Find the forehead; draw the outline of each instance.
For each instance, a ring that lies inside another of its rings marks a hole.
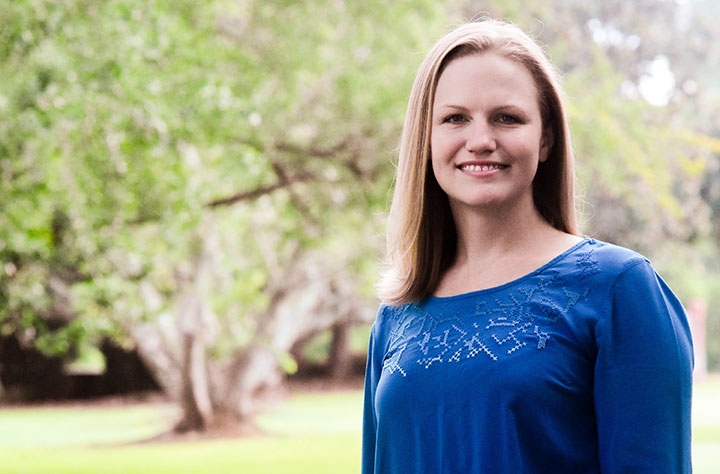
[[[435,92],[434,105],[440,106],[452,101],[491,103],[512,101],[528,107],[538,106],[538,96],[536,83],[532,75],[522,63],[512,60],[493,52],[481,52],[462,56],[452,59],[442,70],[438,79]]]

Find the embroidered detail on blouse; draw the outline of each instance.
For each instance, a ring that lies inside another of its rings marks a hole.
[[[556,269],[549,269],[534,279],[535,284],[531,286],[520,285],[501,292],[487,294],[479,293],[476,298],[474,314],[461,315],[456,313],[448,317],[441,313],[429,313],[421,302],[391,308],[388,315],[390,326],[388,351],[383,362],[383,368],[389,375],[398,372],[405,378],[408,359],[413,360],[424,369],[430,369],[434,364],[457,363],[483,355],[495,362],[530,347],[540,350],[545,349],[552,339],[549,327],[558,323],[581,301],[586,299],[590,293],[589,286],[580,292],[567,289],[600,271],[592,248],[575,255],[575,264],[579,269],[570,275],[563,275]]]
[[[534,329],[534,333],[537,335],[538,339],[537,350],[542,349],[545,347],[546,341],[551,337],[548,333],[543,331],[539,331],[537,324]]]
[[[408,345],[408,342],[397,345],[397,342],[404,337],[406,331],[412,322],[408,316],[409,311],[416,310],[417,306],[415,303],[397,308],[393,307],[388,308],[391,313],[389,316],[393,322],[392,328],[389,333],[390,347],[397,346],[385,355],[383,362],[383,370],[387,370],[390,375],[397,371],[401,373],[404,378],[407,375],[405,371],[399,364],[400,359]]]
[[[407,343],[404,343],[386,357],[383,362],[383,370],[387,370],[388,374],[392,374],[397,371],[401,373],[404,378],[407,375],[404,369],[399,365],[399,361],[401,357],[407,346]]]
[[[598,261],[594,254],[595,250],[595,245],[589,245],[587,251],[578,254],[576,264],[580,269],[580,273],[577,277],[581,280],[600,273],[601,271],[598,265]],[[590,243],[594,244],[595,240],[591,238]]]
[[[430,332],[425,332],[422,339],[418,344],[422,353],[427,356],[429,349],[438,349],[433,356],[419,359],[416,361],[427,369],[435,362],[443,362],[443,358],[445,354],[459,344],[462,343],[467,335],[467,332],[460,328],[456,324],[452,324],[450,329],[446,329],[439,335],[431,337]],[[463,348],[461,348],[451,356],[449,360],[456,359]]]

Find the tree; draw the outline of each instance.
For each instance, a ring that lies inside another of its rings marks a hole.
[[[202,429],[222,420],[247,421],[262,391],[270,390],[293,362],[286,354],[294,341],[339,321],[373,317],[370,299],[392,179],[392,164],[412,78],[424,52],[454,19],[485,9],[537,32],[565,74],[581,178],[590,207],[583,227],[601,237],[640,249],[653,258],[685,296],[710,291],[705,277],[717,270],[719,224],[717,199],[717,123],[712,116],[719,99],[715,82],[718,50],[711,19],[718,7],[708,0],[691,3],[692,28],[677,24],[686,41],[668,41],[680,3],[645,0],[641,3],[556,0],[541,3],[456,1],[445,6],[429,1],[339,0],[204,2],[155,0],[69,1],[4,2],[0,11],[0,110],[6,119],[0,122],[0,329],[49,353],[71,357],[106,336],[137,348],[168,394],[184,407],[179,429]],[[665,106],[650,106],[637,90],[657,56],[665,55],[676,80]],[[688,268],[697,269],[697,279],[687,279]]]
[[[224,421],[245,422],[253,412],[258,396],[278,382],[280,365],[293,365],[285,354],[296,339],[313,330],[329,327],[338,319],[370,318],[375,309],[365,312],[378,251],[381,220],[391,180],[391,159],[403,113],[403,105],[418,58],[404,52],[424,49],[445,16],[433,2],[332,1],[278,2],[105,1],[55,2],[37,0],[3,6],[0,68],[7,81],[0,85],[0,105],[10,120],[0,125],[2,188],[0,244],[3,329],[54,354],[69,354],[108,335],[137,348],[165,391],[184,408],[178,430],[202,429]]]

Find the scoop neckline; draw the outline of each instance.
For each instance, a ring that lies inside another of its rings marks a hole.
[[[424,301],[428,303],[435,302],[447,302],[494,292],[502,290],[516,285],[540,273],[553,266],[586,244],[594,243],[595,239],[586,237],[579,241],[538,268],[526,274],[515,279],[497,286],[481,289],[449,296],[440,296],[430,295],[426,297]]]

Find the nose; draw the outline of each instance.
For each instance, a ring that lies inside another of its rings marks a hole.
[[[465,146],[467,150],[472,153],[485,153],[494,151],[497,147],[496,139],[494,135],[492,127],[484,121],[477,120],[472,122],[470,126],[466,128],[467,133]]]

